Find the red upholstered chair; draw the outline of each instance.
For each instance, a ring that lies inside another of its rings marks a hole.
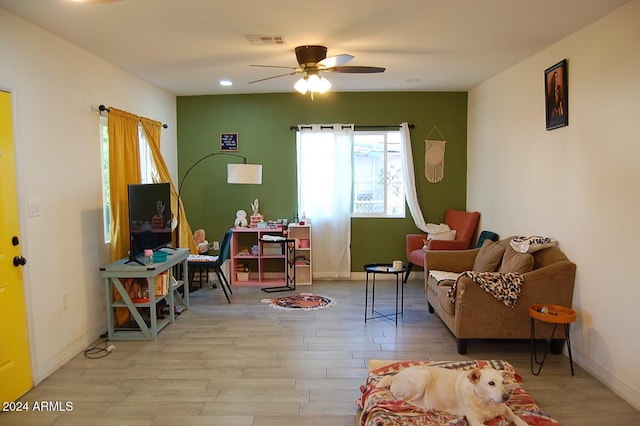
[[[456,236],[454,240],[429,240],[427,250],[462,250],[471,248],[472,239],[477,227],[480,215],[480,212],[467,212],[448,209],[445,214],[444,223],[448,225],[451,229],[456,231]],[[417,265],[424,268],[424,252],[423,250],[424,242],[427,238],[427,234],[406,234],[407,271],[405,275],[405,283],[414,265]]]

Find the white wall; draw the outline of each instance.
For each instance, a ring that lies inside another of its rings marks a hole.
[[[101,169],[98,104],[104,104],[167,123],[169,127],[162,132],[162,150],[175,180],[177,167],[176,156],[176,101],[174,96],[5,11],[0,8],[0,87],[13,93],[19,205],[22,239],[22,251],[28,262],[24,270],[34,382],[38,383],[89,345],[106,329],[106,316],[104,284],[99,275],[99,267],[109,262],[108,247],[104,245],[102,226]],[[28,217],[28,202],[38,202],[40,209],[40,217]],[[64,310],[61,297],[66,294],[68,298],[68,309]]]
[[[496,230],[503,237],[511,235],[541,235],[556,238],[569,258],[578,265],[573,304],[579,316],[571,334],[574,359],[584,368],[640,410],[640,371],[636,367],[640,344],[640,281],[634,271],[639,258],[640,214],[640,0],[635,0],[595,23],[481,84],[469,92],[468,161],[468,209],[482,211],[482,229]],[[569,127],[545,131],[544,70],[564,58],[568,59]]]

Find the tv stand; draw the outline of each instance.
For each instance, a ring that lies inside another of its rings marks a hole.
[[[137,258],[131,258],[125,262],[123,263],[125,264],[136,263],[142,266],[147,266]]]
[[[159,331],[171,323],[175,322],[177,314],[189,308],[189,292],[185,285],[188,274],[188,248],[175,249],[172,256],[164,262],[155,262],[149,265],[137,266],[132,260],[125,258],[100,268],[101,275],[104,279],[106,295],[108,336],[109,340],[155,340]],[[127,291],[125,282],[127,278],[134,278],[146,283],[149,291],[149,299],[142,300],[132,299]],[[116,309],[128,309],[132,319],[131,323],[134,327],[116,325]],[[166,294],[156,294],[156,278],[161,279],[166,272]],[[169,309],[169,313],[162,318],[157,315],[158,302],[165,301]],[[174,268],[182,266],[181,280],[177,280],[174,276]],[[139,308],[145,308],[149,310],[148,316],[141,313]]]

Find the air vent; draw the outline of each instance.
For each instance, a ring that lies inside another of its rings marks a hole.
[[[246,38],[251,45],[282,45],[286,44],[284,36],[278,35],[272,36],[274,35],[247,35]]]

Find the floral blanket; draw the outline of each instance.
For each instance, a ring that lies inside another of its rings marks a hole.
[[[516,303],[520,294],[524,278],[521,274],[517,273],[478,272],[474,271],[465,271],[457,278],[467,277],[482,288],[485,292],[489,293],[508,307],[515,308]],[[452,303],[455,303],[457,284],[457,280],[451,287],[447,293]]]
[[[442,425],[451,426],[463,426],[467,425],[466,419],[446,412],[432,411],[425,411],[411,404],[401,401],[394,400],[388,388],[376,388],[376,384],[386,375],[396,373],[402,369],[410,366],[423,364],[461,370],[490,367],[500,370],[511,371],[516,379],[507,383],[507,389],[511,396],[507,403],[514,413],[530,425],[537,425],[546,426],[559,424],[556,420],[552,419],[539,408],[535,401],[524,389],[521,385],[522,379],[508,362],[499,360],[472,360],[459,362],[445,361],[404,361],[390,362],[378,368],[371,369],[366,381],[360,388],[362,395],[356,402],[362,410],[359,419],[359,426],[438,426]],[[489,426],[506,426],[510,423],[504,418],[498,417],[484,423]]]

